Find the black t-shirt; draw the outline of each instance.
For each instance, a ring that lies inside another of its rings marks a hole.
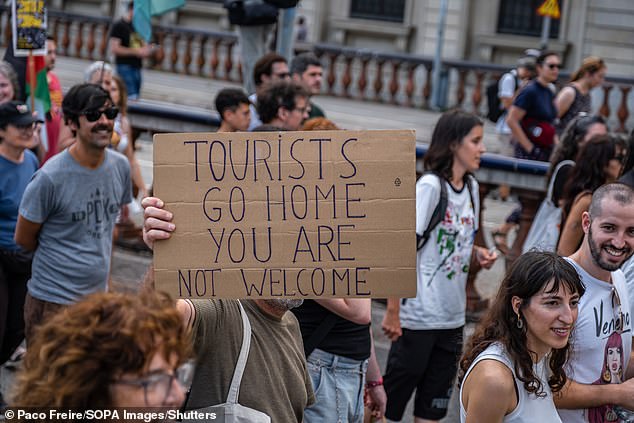
[[[364,360],[369,358],[371,345],[370,330],[369,325],[360,325],[349,321],[339,316],[335,315],[336,321],[332,328],[316,348],[337,355],[357,360]],[[299,322],[303,340],[305,344],[312,334],[328,315],[334,314],[314,301],[312,300],[305,300],[301,306],[292,310]]]
[[[140,36],[135,32],[131,23],[121,19],[115,22],[110,30],[109,37],[112,38],[117,38],[121,40],[121,46],[132,48],[142,47],[143,42]],[[117,65],[125,64],[140,68],[142,67],[142,59],[135,56],[115,56],[115,61]]]

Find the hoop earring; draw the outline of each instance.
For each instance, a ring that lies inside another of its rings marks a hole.
[[[518,311],[517,316],[517,323],[516,325],[518,329],[522,329],[524,325],[523,320],[522,320],[520,315]]]

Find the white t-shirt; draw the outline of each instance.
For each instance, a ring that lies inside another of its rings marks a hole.
[[[505,348],[500,343],[494,343],[478,355],[465,374],[465,381],[475,365],[482,360],[489,359],[499,361],[509,368],[513,374],[518,395],[518,403],[515,409],[503,418],[503,423],[530,423],[534,422],[545,423],[561,423],[554,404],[551,388],[548,384],[548,369],[546,361],[546,356],[537,363],[533,365],[533,371],[542,384],[542,389],[545,396],[538,396],[527,392],[522,381],[517,378],[513,361],[509,356]],[[461,423],[466,422],[466,413],[462,401],[462,385],[460,391],[460,419]]]
[[[478,227],[477,219],[479,207],[478,183],[472,178],[472,193],[474,204],[472,205],[466,182],[460,191],[456,191],[447,181],[442,180],[447,186],[448,203],[444,219],[434,228],[425,246],[417,252],[417,297],[406,299],[400,308],[401,327],[414,330],[445,329],[454,329],[465,325],[466,294],[465,289],[475,234]],[[423,234],[428,225],[434,210],[440,199],[440,181],[436,175],[428,174],[418,180],[416,187],[416,233]]]
[[[630,359],[632,340],[631,312],[624,274],[620,269],[611,273],[612,284],[592,277],[574,261],[567,258],[570,263],[574,265],[586,288],[586,293],[580,298],[578,318],[571,336],[572,351],[569,364],[571,370],[567,376],[578,383],[588,384],[621,383],[618,379],[622,381]],[[609,405],[590,409],[566,410],[558,410],[563,423],[618,421]],[[619,310],[623,313],[624,324],[622,330],[618,320]]]
[[[512,70],[504,74],[500,79],[498,83],[498,98],[514,98],[517,87],[516,70]],[[505,110],[496,123],[496,133],[507,135],[512,133],[506,122],[507,112]]]

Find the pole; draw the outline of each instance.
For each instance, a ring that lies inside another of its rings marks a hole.
[[[548,46],[550,30],[551,18],[550,16],[544,16],[543,21],[541,37],[541,43],[540,47],[542,51],[547,50]]]
[[[32,112],[35,111],[35,103],[34,105],[36,83],[35,76],[35,65],[32,50],[29,50],[27,60],[27,68],[29,84],[30,96],[30,109]]]
[[[441,0],[437,33],[437,42],[433,65],[432,84],[432,108],[438,110],[440,107],[440,85],[442,61],[442,50],[444,42],[444,34],[446,18],[448,6],[448,0]]]

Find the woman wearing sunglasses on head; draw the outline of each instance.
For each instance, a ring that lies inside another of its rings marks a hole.
[[[556,126],[557,134],[560,135],[571,121],[581,112],[587,113],[591,113],[591,100],[590,91],[604,82],[606,72],[607,68],[603,60],[598,57],[591,56],[584,59],[581,66],[571,76],[569,84],[562,88],[555,98],[555,102],[558,112],[559,121]]]
[[[38,329],[25,357],[23,370],[19,373],[14,391],[12,405],[18,407],[35,407],[66,408],[76,411],[122,407],[147,408],[165,407],[175,409],[182,405],[192,375],[191,342],[172,300],[165,294],[148,291],[138,295],[115,293],[95,294],[63,310]]]
[[[469,342],[460,364],[460,409],[461,423],[486,422],[518,423],[523,422],[561,422],[553,401],[553,393],[561,390],[568,379],[564,370],[569,356],[569,337],[578,313],[577,305],[585,290],[576,269],[563,258],[549,252],[528,252],[517,259],[501,284],[497,296],[486,317],[478,327]]]
[[[536,60],[537,77],[522,89],[517,95],[509,111],[507,118],[507,123],[512,133],[512,138],[515,143],[515,157],[534,160],[547,161],[554,146],[557,142],[554,123],[558,113],[554,101],[554,88],[553,83],[557,80],[561,66],[561,60],[557,53],[550,51],[545,51]]]

